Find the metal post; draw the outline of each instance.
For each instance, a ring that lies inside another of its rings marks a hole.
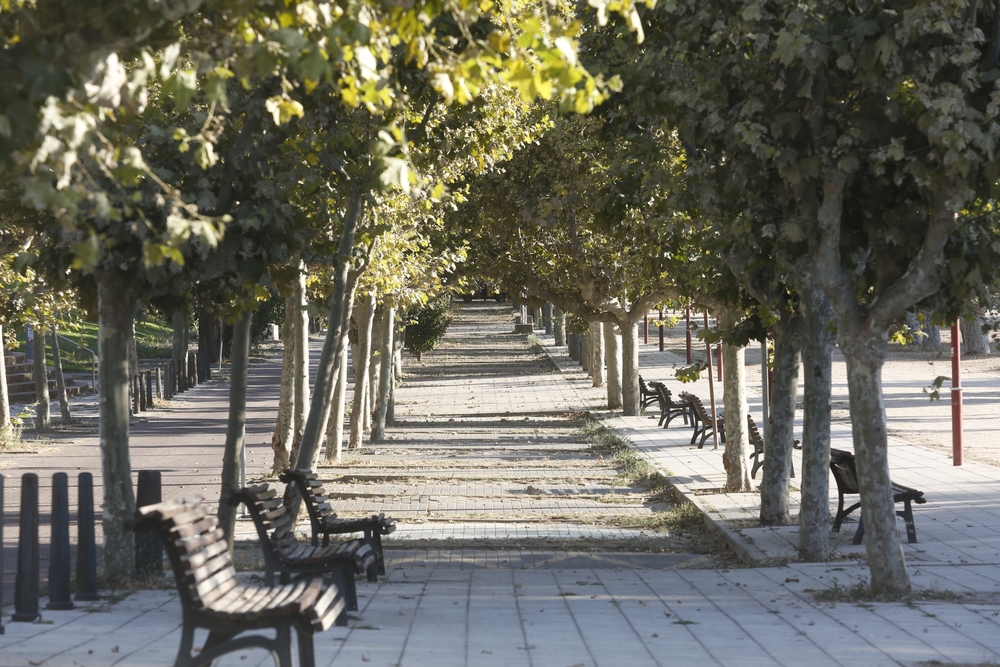
[[[648,312],[643,319],[643,341],[644,345],[648,345],[649,323]]]
[[[97,383],[96,356],[91,356],[92,383],[92,387],[95,393],[98,393],[99,391]]]
[[[70,589],[71,559],[70,555],[68,477],[65,472],[53,473],[52,484],[52,506],[49,563],[49,584],[47,609],[60,610],[74,609]]]
[[[693,363],[692,337],[691,328],[691,308],[689,304],[686,308],[686,330],[685,334],[686,342],[686,363],[689,365]]]
[[[32,622],[39,618],[39,535],[38,476],[34,473],[25,473],[22,477],[20,514],[19,521],[18,562],[15,583],[15,611],[10,620],[16,622]]]
[[[223,316],[220,320],[220,328],[219,351],[219,357],[218,361],[219,365],[219,371],[222,372],[223,356],[223,344],[225,329],[225,319]]]
[[[97,585],[97,554],[96,547],[93,490],[93,475],[88,472],[81,472],[78,477],[77,548],[77,562],[76,593],[74,597],[78,601],[95,601],[100,600]]]
[[[662,308],[659,312],[659,318],[660,324],[658,328],[659,334],[659,351],[664,351],[664,325],[662,324],[663,320],[663,313]]]
[[[707,360],[708,368],[707,366],[710,394],[711,412],[711,416],[713,423],[713,441],[714,445],[713,449],[718,449],[718,430],[717,426],[718,422],[717,416],[714,386],[712,368],[712,356],[711,343],[706,342]],[[705,329],[708,330],[708,313],[706,310],[704,317]]]
[[[145,387],[146,405],[147,409],[152,409],[153,405],[152,376],[152,372],[148,370],[144,372],[145,380]]]
[[[162,541],[159,531],[145,531],[136,533],[136,553],[135,560],[137,574],[141,577],[148,578],[161,576],[163,572],[163,550]],[[160,471],[140,470],[138,475],[136,507],[139,508],[158,503],[162,500]]]
[[[953,466],[961,466],[963,462],[963,448],[962,391],[960,375],[961,371],[961,346],[959,325],[957,321],[951,326],[952,362],[952,378],[951,397],[953,444]]]
[[[719,382],[723,382],[723,369],[722,346],[722,342],[718,342],[716,348],[718,367],[717,373]],[[716,332],[720,331],[719,330],[719,325],[718,318],[716,318]]]

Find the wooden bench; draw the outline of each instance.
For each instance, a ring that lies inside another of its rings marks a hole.
[[[369,581],[378,581],[373,549],[361,539],[340,542],[326,546],[314,546],[298,542],[294,534],[294,521],[282,499],[271,485],[266,483],[240,489],[229,498],[230,504],[237,506],[244,503],[255,525],[262,546],[265,568],[265,583],[271,585],[277,572],[284,583],[294,576],[311,575],[322,575],[333,580],[344,595],[348,611],[357,610],[355,575],[367,572]]]
[[[325,488],[315,472],[308,470],[293,470],[289,469],[282,472],[280,476],[281,481],[287,484],[294,483],[302,496],[311,524],[313,546],[318,546],[321,534],[323,546],[327,546],[331,535],[363,532],[364,539],[373,549],[379,574],[385,574],[384,559],[381,536],[393,533],[396,527],[392,518],[385,517],[384,513],[356,519],[338,517],[333,511]]]
[[[680,397],[690,408],[694,430],[690,443],[693,445],[700,434],[701,438],[697,448],[703,448],[705,442],[717,429],[720,442],[725,443],[725,421],[723,416],[719,415],[714,422],[706,410],[700,398],[690,393],[682,393]]]
[[[655,387],[661,413],[659,420],[658,425],[667,428],[672,420],[677,417],[682,417],[685,424],[689,424],[689,416],[690,408],[688,403],[684,401],[673,401],[670,390],[663,384],[657,383]]]
[[[848,494],[860,494],[857,479],[855,457],[853,453],[831,448],[830,467],[838,488],[838,509],[833,526],[833,531],[838,533],[845,518],[862,506],[860,501],[844,510],[844,497]],[[896,510],[896,515],[903,518],[906,528],[908,543],[917,543],[911,503],[924,504],[926,500],[922,491],[892,483],[893,498],[895,503],[903,502],[903,510]],[[864,533],[864,524],[859,514],[859,524],[853,540],[854,545],[861,544]]]
[[[754,451],[749,458],[753,460],[751,472],[751,478],[755,478],[756,473],[763,464],[764,460],[764,441],[751,415],[747,414],[748,426],[748,435],[749,443],[753,446]],[[795,478],[794,465],[792,465],[791,473],[791,477]],[[797,439],[793,444],[793,448],[799,448]]]
[[[640,400],[640,407],[645,408],[658,402],[658,396],[654,386],[654,388],[650,388],[640,374],[639,378]],[[655,385],[661,383],[651,382],[648,385]]]
[[[244,585],[237,580],[225,535],[215,515],[208,512],[199,497],[189,501],[171,501],[145,506],[137,510],[129,528],[136,530],[159,530],[174,573],[183,613],[181,645],[175,661],[175,667],[208,667],[216,657],[255,646],[270,651],[281,667],[292,667],[291,646],[291,629],[295,628],[298,638],[299,667],[315,667],[313,633],[326,630],[335,623],[346,625],[345,602],[336,586],[324,582],[323,578],[299,579],[292,583],[276,586]],[[200,652],[192,654],[195,632],[200,627],[210,632]],[[275,628],[276,637],[257,633],[240,636],[244,632]]]

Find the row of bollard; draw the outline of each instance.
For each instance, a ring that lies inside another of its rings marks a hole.
[[[172,360],[165,365],[150,370],[142,371],[132,377],[130,387],[132,414],[152,409],[155,400],[172,399],[176,393],[181,393],[198,384],[200,380],[196,352],[189,352],[186,364],[177,365]]]
[[[60,472],[53,475],[47,610],[66,610],[75,608],[73,601],[95,601],[100,599],[97,583],[97,559],[93,487],[93,475],[88,472],[79,473],[78,480],[76,586],[76,595],[71,597],[71,564],[68,474]],[[22,477],[14,609],[11,620],[15,622],[33,622],[39,618],[40,572],[38,475],[26,472]],[[136,570],[140,577],[156,577],[163,573],[163,549],[159,532],[151,531],[136,535]],[[137,507],[154,504],[162,499],[160,471],[139,471]],[[3,478],[0,474],[0,582],[3,578]],[[2,586],[0,586],[0,608],[2,608]],[[0,622],[0,635],[5,632]]]

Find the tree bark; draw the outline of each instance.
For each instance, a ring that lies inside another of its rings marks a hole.
[[[977,307],[976,311],[971,319],[964,319],[959,320],[962,342],[962,356],[990,356],[991,352],[991,348],[988,334],[983,331],[985,322],[980,308]]]
[[[183,310],[177,310],[172,315],[172,359],[175,369],[180,369],[185,367],[188,354],[188,328],[185,316]]]
[[[308,326],[309,318],[306,306],[306,267],[303,261],[299,260],[297,279],[293,285],[293,333],[294,343],[293,352],[294,356],[293,375],[293,437],[290,455],[290,460],[297,461],[297,456],[310,409],[309,386],[309,331]]]
[[[829,326],[833,319],[832,305],[820,289],[803,287],[798,290],[803,318],[804,332],[802,350],[804,373],[803,425],[799,546],[800,556],[805,561],[822,562],[830,557],[829,463],[830,459],[831,387],[832,354],[834,341]]]
[[[34,375],[36,391],[36,408],[35,427],[38,432],[48,432],[51,428],[50,405],[46,360],[46,333],[43,326],[34,326]]]
[[[604,339],[602,333],[602,323],[596,321],[590,323],[591,359],[591,375],[593,379],[593,387],[599,387],[605,386],[604,345]]]
[[[640,404],[641,400],[638,381],[639,373],[639,333],[633,322],[627,321],[623,327],[622,344],[622,396],[623,400],[622,407],[624,416],[638,416],[640,411]]]
[[[384,332],[383,328],[385,305],[376,305],[372,330],[372,337],[369,351],[368,374],[369,372],[368,389],[366,396],[367,402],[364,417],[364,430],[371,434],[373,427],[374,417],[377,405],[378,391],[382,366],[380,350]]]
[[[342,455],[342,444],[347,381],[349,333],[358,277],[357,273],[349,273],[346,297],[347,302],[343,312],[341,327],[342,334],[336,348],[335,375],[333,392],[327,408],[326,452],[325,462],[340,462]],[[312,470],[319,465],[319,453],[318,448],[312,462]]]
[[[72,422],[72,418],[69,406],[67,393],[61,360],[57,329],[53,324],[51,328],[52,338],[52,347],[54,368],[57,386],[57,393],[60,406],[61,418],[61,422],[68,425]]]
[[[311,464],[320,440],[325,430],[335,372],[337,350],[342,343],[345,330],[344,311],[351,306],[347,302],[350,286],[350,273],[355,235],[363,204],[361,192],[355,192],[349,198],[347,210],[344,216],[344,225],[336,260],[328,320],[330,324],[319,360],[312,399],[298,455],[295,460],[295,467],[300,469]],[[298,501],[297,496],[293,508],[297,511],[292,515],[297,517]]]
[[[104,575],[110,582],[119,583],[130,578],[134,568],[134,535],[125,531],[125,522],[134,518],[135,500],[132,484],[129,445],[129,366],[128,353],[135,311],[135,303],[122,282],[116,276],[97,271],[99,322],[98,344],[99,374],[99,427],[104,497],[103,501]]]
[[[10,415],[10,405],[8,388],[7,383],[6,358],[7,351],[3,344],[4,338],[2,325],[0,325],[0,440],[6,440],[11,433],[11,429],[12,423]]]
[[[364,294],[358,320],[358,354],[354,356],[355,374],[355,385],[351,419],[351,429],[349,443],[349,449],[358,449],[362,443],[364,428],[364,416],[368,402],[367,395],[369,391],[369,376],[368,367],[370,363],[370,356],[375,305],[375,299],[372,293]]]
[[[565,323],[566,324],[564,312],[557,308],[553,308],[553,326],[554,344],[557,346],[561,346],[566,345]]]
[[[605,350],[604,358],[606,365],[608,408],[612,410],[621,409],[623,405],[622,374],[622,334],[615,332],[616,325],[610,322],[603,322],[601,325]]]
[[[841,335],[839,342],[846,361],[850,401],[850,411],[865,534],[866,553],[871,573],[871,585],[876,591],[894,594],[908,594],[911,588],[899,537],[889,471],[884,405],[881,378],[881,372],[888,346],[887,334],[880,340],[871,340],[859,335],[852,340]]]
[[[383,307],[382,337],[380,343],[379,356],[380,370],[376,406],[371,435],[371,441],[376,442],[381,442],[385,440],[386,416],[393,378],[393,340],[395,329],[395,307]]]
[[[233,325],[233,342],[231,358],[230,393],[229,412],[221,478],[220,500],[218,510],[219,523],[225,532],[230,552],[233,548],[234,528],[237,508],[227,502],[229,497],[240,488],[240,463],[245,445],[246,407],[252,311],[241,313],[241,318]]]
[[[294,440],[295,368],[295,321],[296,313],[294,292],[285,298],[285,314],[280,336],[283,344],[282,370],[280,383],[278,413],[275,429],[272,439],[273,460],[272,471],[276,473],[289,468],[292,444]]]
[[[789,493],[794,435],[793,429],[797,394],[800,342],[801,316],[785,311],[773,327],[775,343],[774,363],[770,410],[770,421],[765,444],[765,458],[762,472],[760,521],[762,525],[784,525],[791,522]]]
[[[748,460],[749,454],[748,428],[746,418],[748,411],[746,393],[745,347],[722,343],[723,366],[725,425],[726,441],[723,454],[723,461],[727,476],[725,491],[730,492],[748,492],[752,489],[750,481]],[[723,308],[719,310],[720,328],[724,329],[736,324],[741,312]]]
[[[592,369],[592,336],[589,328],[580,334],[580,357],[579,361],[583,370],[589,375]]]

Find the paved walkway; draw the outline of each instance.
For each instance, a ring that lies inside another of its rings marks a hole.
[[[893,441],[891,455],[894,479],[926,490],[929,502],[915,511],[920,544],[906,547],[913,584],[929,594],[908,603],[818,603],[810,591],[848,588],[866,577],[867,568],[850,557],[832,563],[707,570],[705,559],[681,553],[576,547],[588,538],[608,539],[622,508],[649,513],[663,510],[632,502],[632,490],[617,486],[606,464],[592,460],[558,415],[581,408],[598,412],[602,396],[557,349],[549,349],[563,370],[554,374],[533,360],[507,374],[488,363],[494,347],[513,355],[514,341],[495,330],[475,335],[476,323],[459,318],[444,357],[465,355],[466,367],[442,375],[429,364],[399,391],[394,438],[321,473],[338,484],[338,504],[407,498],[425,517],[407,516],[388,544],[388,576],[375,584],[359,581],[360,608],[346,626],[316,636],[318,665],[451,665],[765,665],[983,665],[1000,663],[1000,575],[993,519],[1000,494],[994,468],[976,463],[954,470],[946,458],[928,449]],[[136,592],[72,611],[44,612],[42,624],[10,624],[7,608],[2,616],[7,634],[0,636],[0,666],[171,665],[179,640],[180,609],[173,590]],[[721,452],[689,448],[682,428],[656,429],[655,420],[611,418],[652,461],[671,474],[750,557],[765,558],[786,555],[793,528],[758,535],[734,520],[754,514],[754,496],[693,495],[694,490],[720,487]],[[186,482],[196,459],[217,466],[221,444],[188,449],[188,461],[177,461],[168,495],[185,495],[212,481]],[[478,516],[460,506],[431,508],[437,498],[522,498],[523,506],[492,508]],[[646,377],[672,378],[671,359],[649,347],[641,355]],[[270,665],[262,652],[244,651],[227,656],[219,665]],[[564,508],[574,520],[555,523],[545,504],[565,499],[582,504]],[[624,495],[598,516],[591,516],[600,496]],[[190,394],[191,409],[218,421],[221,417]],[[448,529],[456,540],[474,540],[448,549]],[[434,406],[425,418],[418,400]],[[503,547],[489,540],[524,540]],[[52,459],[50,468],[66,469],[64,461]],[[189,422],[179,415],[171,430]]]

